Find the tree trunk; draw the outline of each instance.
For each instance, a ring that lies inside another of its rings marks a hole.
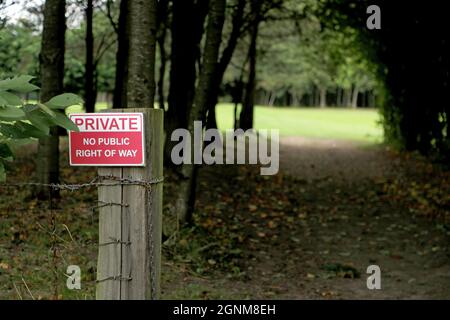
[[[340,107],[341,105],[342,107],[342,92],[341,88],[338,87],[336,90],[336,106]]]
[[[325,108],[327,106],[326,101],[326,96],[327,92],[326,88],[322,87],[320,87],[320,106],[321,108]]]
[[[127,107],[132,108],[154,108],[155,80],[154,82],[155,64],[156,34],[156,0],[135,0],[129,2],[129,14],[130,22],[128,72],[127,99]]]
[[[358,106],[358,99],[359,91],[357,87],[355,86],[353,90],[352,97],[352,104],[351,102],[352,108],[357,108]]]
[[[251,36],[249,49],[248,54],[249,67],[249,71],[248,80],[246,85],[242,108],[240,115],[240,121],[239,125],[244,131],[253,127],[254,103],[255,90],[256,86],[256,73],[257,39],[259,26],[260,20],[261,22],[260,16],[261,2],[258,0],[252,0],[251,5],[253,14],[253,18],[250,37]]]
[[[116,60],[115,83],[113,95],[113,108],[126,108],[127,90],[128,59],[128,51],[129,47],[128,40],[128,33],[127,28],[128,22],[128,0],[121,0],[117,34],[117,41],[118,45],[116,55]]]
[[[94,112],[95,106],[95,102],[96,98],[94,95],[94,71],[93,52],[94,48],[93,27],[93,0],[87,0],[87,4],[85,12],[86,18],[86,34],[85,41],[86,49],[85,72],[84,79],[85,77],[85,93],[84,97],[85,103],[85,109],[88,113]]]
[[[351,88],[344,90],[344,97],[343,106],[345,107],[349,107],[351,106],[351,102],[352,90]]]
[[[239,103],[235,102],[234,104],[233,117],[233,128],[235,131],[238,127],[238,107]]]
[[[174,129],[181,128],[187,128],[190,109],[192,105],[195,90],[196,72],[196,63],[199,59],[200,52],[199,47],[203,32],[203,26],[208,10],[208,1],[200,1],[196,6],[193,0],[177,0],[172,2],[171,49],[170,85],[168,97],[168,109],[166,113],[165,120],[166,141],[164,151],[166,164],[171,164],[170,156],[172,148],[176,144],[169,139]]]
[[[208,106],[207,116],[206,125],[206,129],[213,129],[211,128],[217,129],[216,110],[216,104]]]
[[[164,88],[164,80],[166,67],[167,55],[165,48],[165,42],[167,30],[168,6],[168,0],[161,0],[158,2],[157,15],[157,26],[158,30],[157,39],[160,55],[160,60],[159,77],[157,85],[158,95],[159,107],[164,110],[165,109]]]
[[[292,106],[297,107],[299,107],[301,103],[300,104],[301,94],[299,94],[295,92],[293,92],[292,95]]]
[[[314,106],[316,107],[320,106],[320,91],[318,87],[315,87],[314,101]]]
[[[376,106],[376,97],[374,92],[372,91],[370,92],[369,93],[369,99],[368,106],[371,108],[375,108]]]
[[[270,93],[268,103],[267,105],[272,107],[274,105],[276,97],[276,94],[272,91],[270,91]]]
[[[188,129],[192,137],[194,136],[194,121],[199,120],[204,120],[205,115],[212,90],[213,79],[217,71],[217,66],[223,26],[225,15],[225,0],[211,0],[209,14],[205,44],[203,54],[203,62],[198,82],[192,107],[190,111],[188,122]],[[195,194],[198,165],[192,164],[183,164],[181,169],[182,179],[179,183],[178,188],[178,197],[176,203],[176,210],[178,219],[182,222],[188,223],[191,222],[193,212],[195,204]]]
[[[213,84],[211,98],[208,102],[208,111],[207,128],[217,128],[216,114],[215,109],[218,102],[218,98],[220,86],[222,82],[225,72],[231,60],[239,39],[242,34],[242,28],[244,21],[244,12],[246,0],[238,0],[235,8],[233,12],[232,23],[232,29],[226,46],[219,61],[216,74],[213,79],[214,83]]]
[[[46,0],[44,10],[44,18],[42,36],[42,42],[40,56],[40,66],[41,82],[40,101],[45,102],[54,96],[63,93],[64,62],[65,40],[65,0]],[[45,138],[39,139],[38,150],[36,165],[36,174],[38,182],[46,184],[59,182],[59,142],[58,129],[54,126],[50,131],[50,136]],[[35,191],[35,195],[40,199],[45,199],[51,197],[57,197],[59,192],[50,188],[44,187],[38,187]]]
[[[316,87],[314,84],[312,91],[312,106],[317,106],[317,98]]]

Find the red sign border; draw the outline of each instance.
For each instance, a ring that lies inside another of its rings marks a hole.
[[[73,116],[101,116],[124,115],[138,115],[141,120],[142,152],[142,162],[139,164],[72,164],[71,145],[71,132],[74,132],[69,130],[68,134],[69,136],[69,162],[70,166],[74,166],[93,167],[93,166],[100,167],[145,167],[146,150],[145,145],[145,134],[144,121],[144,117],[143,113],[139,112],[118,113],[110,112],[111,113],[103,112],[98,113],[72,113],[68,115],[69,119]]]

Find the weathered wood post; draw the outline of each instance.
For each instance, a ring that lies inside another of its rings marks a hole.
[[[160,292],[161,236],[162,213],[163,141],[163,110],[149,108],[141,109],[119,109],[109,110],[105,112],[140,112],[144,114],[145,156],[145,167],[99,167],[98,172],[104,183],[98,187],[98,198],[100,206],[99,215],[99,241],[96,299],[158,299]]]

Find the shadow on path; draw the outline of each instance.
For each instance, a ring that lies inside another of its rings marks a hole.
[[[276,177],[260,177],[257,169],[242,166],[232,170],[227,166],[206,167],[201,170],[197,211],[206,213],[199,223],[209,219],[219,227],[228,228],[230,236],[235,232],[246,238],[238,247],[245,252],[242,263],[244,277],[235,279],[219,272],[210,277],[187,276],[177,285],[173,284],[179,278],[170,280],[165,291],[192,285],[200,286],[207,297],[219,298],[334,299],[450,299],[450,266],[448,234],[438,229],[436,222],[415,216],[400,202],[385,193],[384,186],[391,177],[401,175],[404,162],[380,146],[363,146],[352,142],[289,137],[281,139],[280,152],[280,174]],[[366,285],[367,276],[366,270],[369,265],[378,265],[381,270],[381,290],[369,290]],[[219,224],[217,220],[225,221]]]

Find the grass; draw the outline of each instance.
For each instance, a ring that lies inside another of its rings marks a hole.
[[[381,126],[379,125],[380,117],[379,113],[374,109],[313,108],[272,107],[256,106],[255,111],[255,129],[279,129],[281,136],[296,136],[333,139],[350,140],[357,141],[369,144],[382,142],[383,134]],[[233,120],[234,106],[229,103],[222,103],[217,106],[217,118],[219,129],[224,130],[233,127]],[[83,112],[80,105],[69,108],[68,112]],[[106,103],[98,103],[96,109],[100,111],[107,108]]]
[[[356,109],[330,108],[323,109],[315,108],[303,108],[269,107],[257,106],[255,109],[255,129],[280,129],[280,136],[297,136],[321,138],[327,138],[359,141],[369,143],[378,143],[382,141],[383,135],[382,129],[379,123],[380,117],[378,113],[375,109]],[[231,104],[220,104],[217,108],[217,112],[218,126],[222,129],[231,128],[233,123],[233,115],[234,109]]]

